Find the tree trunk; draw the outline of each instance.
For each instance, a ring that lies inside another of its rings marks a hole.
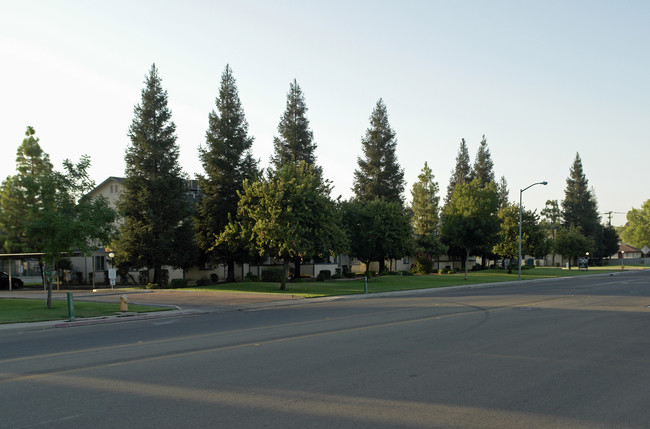
[[[285,292],[286,288],[286,282],[288,274],[289,266],[288,260],[284,260],[283,263],[283,274],[281,279],[281,283],[280,290]]]
[[[381,257],[379,261],[379,270],[378,275],[382,275],[385,269],[385,261],[384,257]]]
[[[299,280],[301,277],[301,258],[302,257],[298,256],[294,259],[294,274],[293,276],[294,280]]]
[[[465,269],[464,273],[465,273],[464,279],[467,280],[468,269],[469,257],[469,249],[467,250],[466,251],[465,265]]]
[[[235,280],[235,261],[233,260],[228,260],[227,265],[227,277],[226,281],[231,283],[236,281]]]

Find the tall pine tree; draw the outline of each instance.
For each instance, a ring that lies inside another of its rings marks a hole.
[[[307,108],[303,94],[300,87],[295,79],[290,85],[290,89],[287,97],[286,108],[278,126],[278,130],[279,136],[274,137],[274,153],[271,159],[271,163],[277,172],[290,162],[298,163],[302,161],[312,166],[315,166],[316,158],[315,152],[317,145],[313,140],[313,133],[309,127],[309,121],[306,116]]]
[[[412,209],[413,213],[412,222],[413,232],[417,235],[423,236],[437,233],[439,226],[439,203],[440,197],[438,196],[439,188],[438,183],[434,181],[434,176],[426,161],[421,173],[418,177],[418,181],[413,184],[411,193],[412,195]]]
[[[397,160],[395,132],[390,127],[387,110],[383,100],[379,99],[370,117],[370,126],[367,130],[362,142],[364,158],[358,157],[358,168],[354,173],[353,190],[358,201],[364,203],[379,199],[403,204],[402,192],[405,186],[404,173]]]
[[[175,125],[171,119],[171,112],[167,105],[167,92],[163,90],[158,72],[154,63],[145,81],[141,103],[135,106],[133,120],[128,132],[131,142],[125,153],[126,175],[123,192],[118,205],[124,218],[120,237],[117,244],[116,262],[130,267],[154,269],[153,283],[163,284],[166,280],[163,274],[163,266],[186,268],[193,264],[194,246],[191,218],[191,208],[185,194],[185,179],[178,161],[180,147],[176,144]]]
[[[28,221],[30,209],[38,203],[36,194],[34,190],[38,177],[52,174],[53,168],[48,154],[44,152],[39,143],[39,138],[35,137],[35,129],[28,125],[25,133],[25,137],[17,150],[16,165],[17,174],[6,178],[0,191],[0,230],[4,236],[3,245],[5,252],[32,252],[41,251],[39,243],[35,242],[33,238],[26,234],[26,225]]]
[[[497,184],[495,181],[495,176],[493,170],[493,163],[485,136],[484,134],[477,153],[471,175],[472,179],[478,178],[482,186],[484,186],[488,183],[493,183]]]
[[[412,195],[412,210],[413,214],[411,220],[412,229],[415,236],[415,247],[417,261],[416,270],[422,273],[428,273],[432,271],[433,267],[433,257],[437,257],[448,249],[440,242],[439,235],[439,206],[440,198],[438,194],[439,190],[438,183],[434,181],[434,176],[432,171],[426,162],[421,173],[418,177],[418,181],[413,184],[411,193]]]
[[[500,209],[508,207],[509,203],[509,191],[507,183],[505,176],[501,176],[499,183],[497,183],[497,187],[496,185],[499,201],[499,207]]]
[[[581,158],[577,152],[573,164],[570,170],[570,174],[566,181],[565,198],[562,202],[562,210],[563,224],[567,227],[571,225],[581,228],[585,236],[590,237],[595,237],[601,228],[596,199],[592,192],[588,187],[588,181],[584,173]]]
[[[452,170],[445,201],[447,205],[451,200],[454,190],[457,185],[471,182],[471,176],[472,172],[470,162],[470,158],[467,146],[464,137],[461,141],[456,159],[456,164],[454,170]]]
[[[223,243],[219,246],[215,246],[215,237],[221,233],[229,222],[229,216],[234,216],[239,199],[238,191],[242,191],[244,179],[253,179],[257,174],[257,162],[253,158],[251,150],[253,138],[248,135],[248,126],[239,97],[235,79],[228,64],[221,77],[221,84],[216,102],[217,111],[212,111],[209,115],[209,124],[206,133],[206,146],[198,150],[205,174],[198,177],[201,194],[196,216],[197,238],[199,246],[212,262],[223,261],[227,264],[227,281],[234,281],[235,262],[242,261],[247,253],[230,243]]]

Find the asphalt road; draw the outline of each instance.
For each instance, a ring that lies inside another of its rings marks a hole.
[[[473,288],[460,288],[368,297],[299,302],[284,306],[249,307],[243,311],[211,312],[190,316],[45,330],[8,330],[0,332],[0,427],[15,428],[38,427],[137,427],[414,428],[647,428],[650,421],[650,339],[650,272],[636,272]]]

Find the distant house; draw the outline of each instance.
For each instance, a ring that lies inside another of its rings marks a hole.
[[[612,255],[612,258],[624,259],[643,258],[643,251],[640,249],[634,247],[627,244],[621,244],[618,251],[617,255]]]

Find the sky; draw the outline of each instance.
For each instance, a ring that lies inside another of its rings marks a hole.
[[[542,210],[549,198],[562,202],[570,169],[578,152],[605,223],[611,211],[613,225],[623,225],[626,213],[650,198],[647,185],[650,150],[650,2],[643,0],[417,1],[407,0],[249,1],[27,0],[0,0],[0,180],[15,173],[15,155],[28,125],[33,126],[42,147],[59,170],[64,159],[76,161],[84,154],[91,156],[91,177],[98,184],[110,176],[123,176],[129,128],[147,73],[156,63],[177,130],[180,166],[190,177],[203,172],[197,149],[204,144],[209,112],[214,110],[223,69],[231,65],[251,134],[255,139],[252,151],[262,167],[267,167],[290,84],[295,78],[303,91],[317,148],[317,161],[334,186],[332,197],[350,198],[357,158],[363,155],[361,141],[376,103],[381,98],[387,107],[390,125],[396,133],[398,160],[406,175],[405,200],[411,202],[411,188],[427,161],[444,197],[462,137],[466,140],[473,164],[483,134],[487,140],[497,178],[506,177],[511,201],[518,202],[521,189],[544,180],[549,185],[532,187],[522,194],[524,208]]]

